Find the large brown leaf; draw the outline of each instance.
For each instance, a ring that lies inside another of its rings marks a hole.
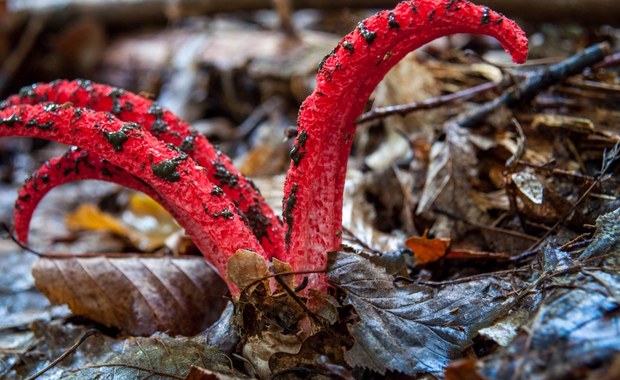
[[[226,287],[215,272],[201,257],[175,258],[138,257],[133,256],[121,257],[108,257],[101,256],[82,258],[71,257],[63,258],[43,258],[34,263],[33,270],[36,287],[54,303],[66,303],[75,314],[82,315],[107,326],[117,327],[133,335],[149,335],[158,331],[165,331],[171,334],[193,335],[203,330],[217,320],[225,304]]]

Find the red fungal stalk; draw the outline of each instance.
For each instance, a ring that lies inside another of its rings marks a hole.
[[[82,180],[100,180],[114,183],[144,193],[160,204],[182,224],[184,219],[176,211],[176,207],[170,205],[150,186],[143,181],[124,170],[111,164],[107,161],[80,149],[71,149],[62,156],[50,159],[28,179],[20,190],[15,204],[14,221],[14,228],[17,238],[22,242],[27,242],[30,222],[33,214],[38,204],[49,191],[58,186],[71,182]]]
[[[223,190],[228,198],[236,205],[248,220],[251,227],[266,252],[281,257],[284,249],[283,238],[283,227],[271,208],[266,204],[260,193],[249,180],[235,169],[229,158],[212,145],[204,136],[197,133],[192,127],[172,113],[162,108],[152,101],[127,91],[109,86],[81,80],[72,81],[60,80],[47,84],[36,84],[22,89],[18,95],[11,96],[4,102],[0,104],[0,108],[23,104],[35,104],[51,102],[57,104],[71,103],[73,107],[84,107],[95,111],[110,112],[123,121],[136,123],[144,127],[162,141],[172,144],[185,153],[206,169],[206,173],[209,179]]]
[[[355,129],[355,120],[361,113],[371,93],[387,72],[409,52],[439,37],[457,33],[473,33],[489,35],[498,39],[516,62],[523,62],[527,55],[527,40],[522,30],[512,21],[488,8],[457,0],[416,0],[400,2],[394,10],[381,12],[358,24],[358,28],[346,36],[319,66],[316,89],[302,104],[298,120],[298,136],[291,154],[292,161],[285,183],[284,213],[286,253],[283,260],[289,262],[295,270],[320,270],[326,267],[326,253],[338,249],[341,242],[342,199],[346,168]],[[319,276],[310,281],[310,286],[321,288],[325,284]]]
[[[192,239],[210,263],[225,277],[228,258],[239,249],[249,249],[268,259],[269,255],[264,251],[251,231],[237,212],[235,205],[204,174],[204,170],[185,154],[166,145],[144,130],[138,124],[121,122],[112,115],[80,108],[64,107],[52,104],[46,105],[25,105],[10,107],[0,111],[0,136],[18,136],[42,138],[76,146],[91,152],[141,179],[159,193],[169,205],[174,205],[176,215]],[[228,283],[233,295],[239,292],[233,284]]]

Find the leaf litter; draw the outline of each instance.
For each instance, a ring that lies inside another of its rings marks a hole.
[[[553,190],[573,203],[584,184],[576,181],[557,188],[560,168],[592,174],[591,161],[599,160],[602,146],[609,147],[618,136],[616,129],[605,127],[602,115],[611,115],[609,107],[596,116],[590,107],[570,111],[587,118],[562,119],[559,115],[547,116],[528,108],[514,112],[526,130],[528,144],[511,174],[536,172],[545,210],[528,208],[526,203],[536,189],[529,185],[517,185],[512,209],[501,181],[492,188],[493,180],[507,178],[494,168],[503,169],[506,156],[519,155],[516,136],[503,120],[492,124],[505,132],[501,141],[486,130],[452,131],[443,128],[426,140],[436,151],[429,149],[427,157],[414,157],[406,164],[399,163],[401,172],[414,171],[421,162],[431,163],[426,178],[409,186],[424,186],[422,201],[416,193],[412,210],[422,211],[412,217],[414,224],[394,223],[404,230],[385,234],[377,228],[382,220],[373,220],[374,213],[381,210],[382,204],[367,205],[366,186],[379,176],[371,170],[350,192],[356,199],[351,208],[371,210],[357,215],[355,235],[348,238],[363,243],[360,247],[335,253],[329,276],[340,286],[332,301],[348,305],[326,319],[333,332],[331,336],[322,328],[314,335],[291,340],[292,353],[277,345],[264,359],[264,376],[291,368],[309,368],[312,373],[364,376],[360,367],[391,375],[391,370],[413,375],[429,372],[439,376],[448,365],[447,377],[457,368],[454,359],[470,357],[469,375],[487,378],[568,378],[611,366],[619,350],[617,324],[618,212],[608,194],[617,194],[617,180],[603,180],[595,190],[604,199],[597,204],[590,199],[575,214],[584,213],[586,224],[599,215],[596,234],[580,220],[558,229],[556,239],[546,239],[534,260],[516,264],[482,263],[447,258],[415,268],[405,252],[387,251],[405,240],[404,234],[421,235],[427,229],[440,238],[451,238],[455,245],[479,251],[494,249],[505,236],[475,226],[469,222],[512,228],[534,237],[565,213],[567,207],[544,198]],[[230,361],[215,351],[213,363],[204,359],[204,349],[185,339],[157,335],[150,338],[118,339],[108,345],[118,348],[84,362],[63,363],[60,370],[72,372],[79,378],[95,376],[155,377],[166,374],[183,378],[194,365],[225,374]],[[277,303],[265,294],[271,285],[262,284],[258,289],[245,322],[227,325],[228,336],[236,324],[251,330],[259,315]],[[481,340],[490,339],[488,335],[476,336],[480,328],[493,329],[508,319],[512,333],[499,347],[491,344],[491,353],[481,354]],[[71,332],[72,323],[61,326],[53,323],[31,328],[39,339],[43,328],[71,333],[48,356],[51,361],[69,347],[84,330]],[[267,317],[270,334],[290,335],[275,312]],[[388,256],[396,257],[397,269],[388,271],[415,281],[411,286],[384,272]],[[498,188],[500,193],[489,208],[481,208],[476,194],[490,195]],[[523,250],[523,238],[500,244],[514,254]],[[17,350],[26,353],[36,343],[32,335],[23,338]],[[282,311],[294,310],[293,316],[303,315],[288,298]],[[24,363],[13,353],[8,363],[15,369]],[[576,99],[588,103],[589,96],[561,98],[567,104]],[[462,80],[468,85],[481,79],[464,75]],[[448,211],[462,219],[456,219],[438,211]],[[188,361],[180,357],[185,344]],[[500,215],[511,210],[519,217]],[[527,128],[533,114],[535,128]],[[402,190],[382,189],[390,195]],[[374,258],[371,263],[355,253]],[[447,87],[460,88],[452,83],[438,84]],[[34,374],[33,367],[21,374]],[[582,90],[584,83],[571,84]],[[84,345],[85,355],[93,347]],[[576,148],[582,151],[582,156],[574,154]]]

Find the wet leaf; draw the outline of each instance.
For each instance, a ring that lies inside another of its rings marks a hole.
[[[183,337],[173,337],[159,333],[147,338],[130,337],[125,339],[117,339],[101,334],[92,334],[93,330],[64,321],[44,322],[39,321],[32,324],[29,333],[35,337],[34,341],[21,355],[21,359],[14,367],[0,373],[0,377],[8,379],[22,379],[33,375],[55,360],[83,337],[88,336],[79,344],[74,352],[48,370],[40,379],[158,379],[183,378],[188,375],[192,366],[198,366],[218,375],[240,377],[239,373],[231,369],[231,360],[217,348],[206,343],[203,335],[191,338]]]
[[[75,314],[81,315],[105,325],[119,328],[132,335],[149,335],[158,331],[167,331],[171,334],[191,335],[202,331],[218,318],[225,303],[223,296],[226,292],[226,287],[211,267],[200,257],[186,258],[106,257],[101,256],[84,258],[43,258],[34,263],[33,272],[37,288],[42,292],[54,303],[67,303]]]
[[[511,345],[484,360],[481,372],[487,379],[501,379],[509,377],[515,379],[552,379],[583,378],[580,374],[603,363],[611,363],[612,359],[620,353],[620,314],[618,310],[618,294],[620,294],[620,275],[602,270],[590,272],[587,276],[578,272],[562,279],[562,283],[571,284],[572,289],[568,290],[563,289],[552,292],[540,308],[527,330],[527,334],[522,333]]]
[[[330,257],[329,276],[347,292],[346,303],[354,307],[361,321],[357,324],[349,326],[356,343],[346,355],[347,362],[352,366],[368,368],[384,374],[389,369],[411,375],[422,373],[439,373],[454,359],[459,357],[461,351],[471,343],[471,339],[481,327],[485,327],[505,313],[514,300],[506,295],[512,290],[510,284],[491,277],[452,285],[435,290],[416,286],[396,287],[393,282],[393,278],[362,257],[350,253],[338,252]]]
[[[620,237],[620,207],[613,211],[599,216],[596,221],[597,229],[594,241],[588,246],[579,259],[583,260],[592,256],[601,255],[615,249],[616,257],[618,256]]]

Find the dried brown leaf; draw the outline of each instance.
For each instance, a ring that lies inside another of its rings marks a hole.
[[[202,258],[102,257],[70,258],[43,258],[34,263],[33,270],[36,287],[54,303],[66,303],[75,314],[84,316],[107,326],[117,327],[133,335],[149,335],[158,331],[166,331],[172,334],[193,335],[205,329],[218,318],[225,304],[223,296],[226,292],[226,287],[214,270]]]
[[[241,289],[243,289],[256,281],[269,275],[269,272],[264,258],[254,252],[246,250],[239,250],[228,260],[228,270],[227,275],[229,280],[231,281]]]

